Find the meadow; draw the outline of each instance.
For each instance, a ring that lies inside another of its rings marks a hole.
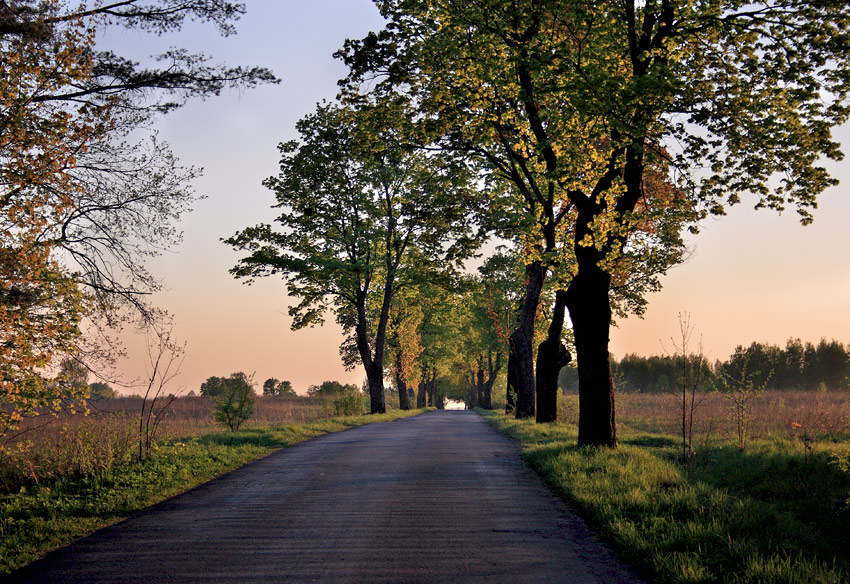
[[[616,450],[576,447],[578,399],[575,395],[561,396],[559,422],[547,425],[515,420],[498,412],[484,412],[492,425],[521,444],[527,462],[541,474],[548,484],[600,532],[603,538],[648,581],[664,583],[753,583],[836,584],[850,582],[850,419],[850,394],[815,392],[766,392],[751,404],[749,440],[743,450],[738,447],[735,424],[730,415],[729,402],[719,393],[706,394],[694,418],[694,454],[686,464],[681,453],[681,397],[662,394],[619,394],[617,408],[620,447]]]

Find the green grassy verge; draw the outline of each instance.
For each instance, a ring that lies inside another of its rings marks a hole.
[[[846,456],[847,443],[822,443],[814,450],[794,441],[754,441],[745,453],[726,446],[699,452],[689,477],[677,461],[677,440],[674,436],[623,433],[619,450],[576,447],[576,426],[560,424],[536,424],[532,421],[518,421],[499,413],[482,411],[488,422],[505,435],[519,442],[526,460],[560,496],[567,500],[636,571],[649,581],[664,583],[743,583],[834,584],[850,582],[850,511],[847,500],[850,490],[850,475],[836,464],[836,456]]]
[[[393,410],[385,414],[335,418],[302,424],[286,424],[205,435],[182,441],[159,444],[149,458],[139,463],[118,465],[102,471],[63,478],[22,489],[17,493],[0,495],[0,573],[8,573],[33,561],[49,551],[102,527],[118,521],[156,503],[192,488],[245,464],[283,448],[313,437],[373,422],[389,421],[418,414],[426,410],[401,411]]]

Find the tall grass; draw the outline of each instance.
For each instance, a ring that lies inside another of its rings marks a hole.
[[[137,396],[89,403],[89,414],[78,413],[52,418],[27,420],[16,435],[9,437],[0,448],[0,493],[14,491],[23,486],[36,485],[65,476],[104,470],[114,465],[129,462],[138,450],[138,423],[142,402]],[[279,397],[263,396],[256,399],[255,413],[244,427],[252,428],[291,423],[307,423],[330,418],[335,415],[355,415],[364,412],[350,398],[342,409],[333,398]],[[171,403],[158,427],[156,437],[161,441],[178,441],[205,434],[219,432],[221,428],[213,418],[214,405],[211,400],[201,397],[180,397]]]
[[[303,423],[287,423],[262,426],[258,424],[235,432],[221,431],[184,438],[164,440],[156,444],[149,458],[138,461],[129,456],[110,465],[103,462],[97,465],[69,467],[67,472],[50,475],[42,474],[38,480],[0,494],[0,574],[10,572],[38,558],[48,551],[169,497],[196,486],[237,467],[279,449],[315,436],[373,422],[387,421],[421,413],[423,409],[406,412],[394,410],[386,414],[332,418]],[[101,446],[103,436],[91,436],[90,446]],[[88,420],[79,424],[76,428],[103,427]],[[119,424],[112,428],[118,435],[124,435]]]
[[[754,439],[779,438],[793,438],[805,434],[816,440],[850,437],[850,392],[769,391],[758,397],[752,404],[750,434]],[[681,430],[681,405],[674,394],[634,394],[622,393],[617,396],[617,415],[620,423],[631,430],[675,434]],[[734,422],[730,415],[730,404],[718,391],[706,395],[695,415],[695,442],[710,443],[727,439],[734,433]],[[577,400],[577,396],[566,396],[573,399]]]

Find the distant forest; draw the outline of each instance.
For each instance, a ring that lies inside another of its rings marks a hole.
[[[843,343],[822,339],[818,344],[804,343],[799,339],[789,339],[784,349],[779,346],[755,342],[748,347],[738,346],[733,354],[725,361],[716,361],[712,364],[704,359],[703,370],[706,389],[715,386],[721,374],[738,370],[744,362],[756,385],[765,385],[767,390],[816,390],[837,391],[850,389],[850,353]],[[645,357],[627,353],[619,362],[612,355],[611,362],[615,386],[619,391],[656,393],[674,390],[677,386],[681,359],[675,355],[660,355]],[[568,366],[560,371],[559,386],[569,392],[578,392],[578,378],[576,369]]]

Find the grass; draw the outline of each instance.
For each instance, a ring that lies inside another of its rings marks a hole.
[[[219,432],[160,442],[148,458],[139,462],[125,460],[116,464],[100,464],[40,481],[0,495],[0,573],[8,573],[37,559],[49,551],[102,527],[118,521],[158,502],[185,491],[277,450],[316,436],[374,422],[389,421],[418,414],[425,410],[402,411],[392,410],[385,414],[333,418],[303,423],[291,423],[249,427],[236,432]],[[91,436],[100,443],[105,439],[101,432]]]
[[[499,431],[520,443],[526,460],[558,494],[582,514],[635,570],[649,581],[664,583],[741,583],[836,584],[850,581],[850,536],[846,528],[850,519],[850,474],[838,466],[835,458],[847,455],[847,440],[823,440],[816,444],[777,436],[753,440],[745,452],[722,442],[699,451],[689,474],[678,463],[678,436],[621,428],[621,448],[614,450],[576,446],[576,426],[566,423],[536,424],[532,421],[519,421],[494,412],[482,412]]]

